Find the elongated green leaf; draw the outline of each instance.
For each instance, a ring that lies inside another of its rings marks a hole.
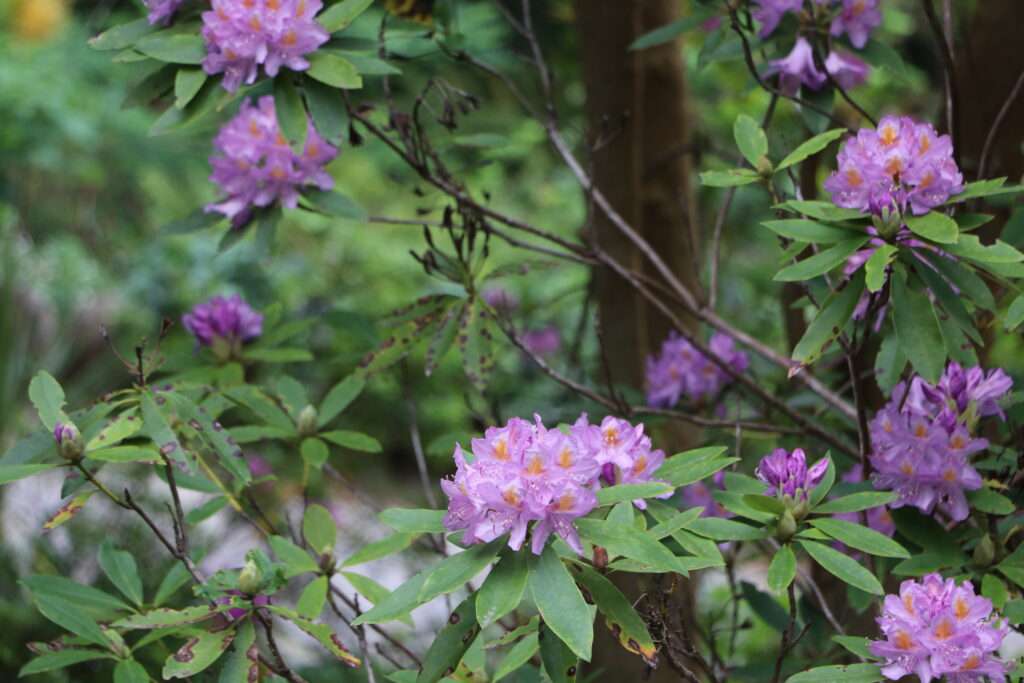
[[[84,610],[68,602],[63,601],[51,595],[34,593],[34,599],[39,612],[49,620],[61,627],[81,637],[90,643],[109,648],[111,644],[96,621],[89,616]]]
[[[817,221],[805,219],[785,219],[766,221],[761,223],[773,232],[783,237],[801,242],[816,243],[838,243],[856,236],[857,232],[851,229],[833,226]]]
[[[202,39],[199,35],[167,31],[162,31],[141,37],[135,44],[134,48],[141,53],[158,60],[177,64],[196,65],[200,64],[206,56],[206,50]]]
[[[887,278],[887,269],[894,259],[898,251],[896,247],[890,244],[883,244],[876,249],[865,264],[865,282],[867,287],[870,292],[877,292],[881,290],[884,285]]]
[[[752,166],[757,167],[759,160],[767,154],[768,148],[767,136],[761,126],[752,118],[745,114],[740,114],[735,120],[733,129],[734,139],[742,155]]]
[[[321,433],[321,437],[341,447],[368,453],[381,453],[382,447],[379,441],[369,435],[354,431],[346,430],[332,430],[332,431]]]
[[[1024,322],[1024,293],[1015,299],[1008,308],[1004,321],[1005,330],[1012,332]]]
[[[341,2],[334,4],[317,17],[318,22],[330,33],[334,33],[344,30],[359,16],[373,4],[373,0],[342,0]]]
[[[232,600],[225,604],[193,606],[178,610],[164,608],[152,610],[143,614],[132,615],[116,621],[111,625],[120,629],[142,629],[146,630],[167,628],[199,623],[231,609],[243,607],[247,604],[240,600]]]
[[[89,439],[86,445],[86,451],[113,446],[137,433],[142,427],[142,422],[132,409],[121,414],[101,429],[99,433]]]
[[[417,535],[401,532],[397,532],[379,541],[366,545],[347,558],[340,566],[344,567],[357,566],[398,552],[408,547]]]
[[[439,632],[425,655],[416,683],[436,683],[450,671],[455,669],[470,646],[479,630],[476,618],[474,596],[469,596],[456,609],[449,618],[446,626]]]
[[[863,292],[863,276],[858,273],[847,283],[843,289],[829,296],[822,309],[810,324],[793,351],[793,359],[799,363],[806,365],[814,363],[821,356],[827,345],[837,338],[852,315]]]
[[[361,393],[365,386],[365,378],[357,373],[348,376],[333,387],[328,393],[321,405],[318,414],[318,425],[322,427],[329,423],[335,417],[339,414]]]
[[[67,418],[63,410],[65,403],[65,397],[63,389],[53,376],[45,371],[38,371],[29,384],[29,396],[38,413],[40,420],[47,429],[52,432],[58,421],[67,422]]]
[[[531,633],[522,638],[506,655],[503,660],[499,663],[491,680],[496,683],[526,664],[537,652],[539,648],[538,633]]]
[[[817,514],[831,514],[857,512],[874,508],[894,501],[897,497],[895,493],[888,491],[862,491],[838,498],[818,505],[811,511]]]
[[[828,272],[843,263],[855,252],[867,242],[869,237],[865,236],[843,241],[802,261],[782,269],[774,276],[773,280],[786,282],[795,281],[804,281]]]
[[[853,548],[878,556],[900,558],[907,558],[911,555],[898,543],[890,538],[870,528],[845,520],[829,518],[811,519],[811,524],[833,538]]]
[[[339,54],[323,50],[318,50],[309,57],[310,66],[307,72],[309,76],[325,84],[336,88],[347,89],[357,89],[363,86],[362,78],[354,65]]]
[[[506,541],[503,537],[489,543],[474,545],[464,551],[445,558],[435,566],[425,580],[418,597],[419,602],[426,602],[440,595],[456,590],[481,572],[496,558],[499,551]]]
[[[353,621],[353,625],[357,626],[364,623],[380,623],[397,619],[405,616],[419,605],[418,597],[429,571],[423,571],[409,579],[393,591],[389,595]]]
[[[875,683],[885,680],[878,665],[867,663],[860,664],[836,665],[818,667],[790,676],[785,683]]]
[[[545,623],[572,652],[581,659],[589,661],[593,641],[592,612],[584,600],[573,579],[553,548],[549,544],[539,558],[532,558],[528,583],[533,600]]]
[[[111,50],[122,50],[131,46],[142,37],[154,31],[155,27],[150,24],[145,17],[134,21],[115,26],[92,38],[88,42],[93,49],[104,51]]]
[[[114,617],[117,613],[130,610],[129,605],[120,599],[101,590],[80,584],[64,577],[47,575],[37,575],[24,578],[20,581],[36,596],[48,596],[59,602],[67,602],[79,608],[96,621],[106,621]]]
[[[381,521],[397,531],[408,533],[440,533],[444,531],[443,519],[446,512],[439,510],[395,508],[390,508],[381,512],[379,517]]]
[[[141,446],[123,445],[92,450],[86,453],[86,458],[97,461],[122,463],[131,462],[158,463],[162,462],[159,451],[152,445]]]
[[[200,89],[206,81],[207,76],[203,70],[198,68],[193,69],[187,68],[182,68],[177,71],[175,78],[174,92],[175,94],[175,107],[182,109],[189,104],[198,93]]]
[[[824,457],[829,463],[820,483],[810,492],[809,499],[809,503],[812,508],[820,503],[827,495],[831,490],[835,482],[836,476],[836,467],[829,450]]]
[[[778,209],[782,209],[801,214],[816,219],[826,221],[838,221],[851,220],[866,217],[863,213],[855,209],[847,209],[836,206],[830,202],[815,200],[790,200],[772,207]]]
[[[697,534],[718,541],[745,540],[759,540],[767,537],[766,530],[731,520],[720,518],[709,517],[705,518],[699,518],[690,523],[687,528]]]
[[[200,631],[191,636],[177,651],[169,656],[165,662],[162,674],[164,680],[192,677],[208,668],[228,649],[233,641],[236,633],[235,629],[231,628],[217,631]]]
[[[955,286],[965,294],[977,305],[993,311],[996,307],[995,300],[988,286],[975,272],[973,267],[962,261],[952,261],[942,256],[925,253],[924,258]]]
[[[578,656],[553,631],[547,623],[541,622],[538,631],[538,637],[540,644],[541,657],[545,673],[552,683],[574,683],[577,679],[579,660]]]
[[[117,589],[136,605],[141,606],[143,601],[143,592],[142,581],[134,558],[130,553],[116,549],[108,540],[101,546],[99,554],[99,564],[103,571]]]
[[[983,245],[978,237],[972,234],[964,234],[956,244],[948,245],[944,248],[952,254],[987,264],[1004,264],[1017,263],[1024,260],[1024,255],[1014,247],[1000,240],[996,240],[992,245]]]
[[[56,468],[58,464],[29,464],[27,465],[0,465],[0,485],[5,484],[25,478]]]
[[[528,569],[525,553],[504,549],[500,558],[476,594],[476,613],[481,627],[486,628],[517,608],[522,600],[528,580]]]
[[[329,452],[327,445],[320,439],[316,438],[304,438],[300,446],[300,453],[304,463],[314,468],[319,469],[325,464],[328,458]]]
[[[984,197],[1019,193],[1024,191],[1024,186],[1015,185],[1011,186],[1005,186],[1007,178],[1003,177],[1001,178],[989,179],[972,182],[965,185],[963,190],[958,194],[950,198],[946,203],[950,204],[962,202],[970,199]]]
[[[747,185],[758,181],[760,177],[755,171],[748,169],[731,169],[724,171],[708,171],[700,173],[699,177],[702,184],[711,187],[733,187]]]
[[[227,657],[218,679],[218,683],[249,683],[260,678],[260,666],[258,660],[258,650],[254,647],[256,638],[255,629],[251,620],[246,620],[238,627],[236,635],[232,645],[232,651]]]
[[[18,678],[30,675],[63,669],[79,663],[101,659],[115,659],[114,654],[99,650],[70,648],[53,652],[48,652],[32,659],[19,670]]]
[[[840,128],[827,131],[817,135],[802,143],[782,160],[776,167],[776,171],[781,171],[812,156],[825,149],[829,144],[843,135],[846,131]]]
[[[328,510],[322,505],[315,504],[307,507],[303,520],[303,535],[306,541],[315,552],[325,554],[332,551],[335,545],[338,531],[335,521]]]
[[[636,484],[622,484],[601,489],[596,493],[599,506],[611,505],[626,501],[632,501],[638,499],[660,497],[673,492],[675,488],[668,484],[657,482]]]
[[[830,547],[818,542],[806,540],[800,540],[800,545],[821,567],[844,582],[866,592],[876,595],[884,595],[884,590],[874,575],[855,560],[844,554]]]
[[[923,294],[909,288],[901,277],[894,277],[892,284],[893,313],[896,332],[902,349],[909,359],[914,368],[926,381],[936,382],[945,365],[946,353],[941,330],[929,299]]]
[[[580,519],[575,523],[582,537],[594,544],[606,548],[610,555],[620,555],[663,572],[672,572],[685,573],[686,569],[680,563],[678,558],[664,545],[647,534],[641,532],[631,525],[624,525],[613,522],[593,519]]]
[[[574,567],[577,580],[590,596],[600,612],[604,615],[607,626],[623,648],[642,657],[645,661],[652,663],[656,661],[657,649],[643,620],[634,608],[632,604],[610,580],[588,567]]]
[[[144,432],[156,445],[162,454],[177,463],[185,465],[191,471],[192,465],[185,456],[183,448],[165,415],[161,411],[151,393],[147,391],[142,396],[140,401]]]
[[[1014,502],[1005,496],[989,488],[985,487],[978,490],[966,492],[971,507],[989,514],[1000,515],[1010,515],[1017,511],[1017,507]]]
[[[715,446],[683,452],[673,455],[664,462],[655,473],[655,478],[667,481],[674,486],[678,487],[687,485],[703,479],[735,462],[737,458],[720,458],[721,454],[725,452],[726,448]]]
[[[296,611],[301,616],[312,620],[317,618],[322,611],[327,598],[328,586],[328,580],[326,576],[322,576],[315,579],[306,586],[296,604]]]
[[[932,211],[922,216],[914,216],[906,219],[905,224],[911,231],[920,236],[931,241],[944,244],[952,244],[958,242],[959,227],[955,220],[945,214],[936,211]]]
[[[768,568],[767,579],[768,586],[777,593],[785,592],[787,588],[794,579],[796,574],[796,559],[791,546],[785,543],[776,552]]]
[[[305,189],[300,201],[304,207],[325,215],[362,222],[366,221],[368,217],[367,211],[351,198],[336,190]]]
[[[272,536],[267,540],[276,558],[285,564],[285,577],[289,578],[308,572],[315,572],[319,569],[316,562],[309,553],[282,536]]]
[[[274,79],[273,94],[276,112],[281,132],[295,149],[303,149],[306,140],[307,130],[307,116],[301,95],[290,79],[286,76]]]

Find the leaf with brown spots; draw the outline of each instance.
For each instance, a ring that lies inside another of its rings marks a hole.
[[[96,491],[94,488],[85,492],[65,500],[61,506],[47,521],[43,526],[44,531],[49,531],[60,526],[73,518],[77,513],[83,509],[86,503]]]
[[[657,650],[645,624],[630,602],[623,594],[609,579],[590,568],[574,565],[574,574],[577,582],[585,589],[604,616],[609,629],[626,650],[640,656],[652,667],[657,664]]]
[[[146,613],[133,615],[114,622],[112,626],[119,629],[157,629],[199,623],[231,609],[245,607],[246,603],[239,599],[232,599],[226,604],[214,606],[206,605],[195,606],[177,610],[164,608],[152,610]]]
[[[259,679],[258,651],[254,626],[250,620],[246,620],[239,627],[233,644],[231,653],[227,656],[219,676],[218,683],[256,683]]]
[[[234,628],[217,631],[199,631],[192,636],[175,652],[170,655],[165,662],[162,674],[164,680],[192,677],[210,666],[228,649],[237,634]]]
[[[339,637],[332,628],[324,624],[314,622],[301,616],[293,610],[276,605],[271,605],[267,608],[276,614],[289,621],[316,640],[335,657],[347,665],[354,668],[359,667],[361,663],[360,659],[346,649],[343,645]]]

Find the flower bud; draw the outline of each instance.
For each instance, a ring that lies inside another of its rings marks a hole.
[[[247,559],[238,579],[238,584],[239,588],[244,594],[251,595],[256,593],[260,590],[264,578],[261,570],[256,562],[252,559]]]
[[[300,412],[297,419],[297,427],[299,435],[304,437],[316,435],[318,413],[316,408],[312,405],[307,405]]]
[[[73,462],[80,460],[84,452],[84,444],[80,433],[77,427],[72,423],[65,423],[57,422],[54,429],[54,437],[57,444],[61,456],[67,460]]]
[[[987,534],[980,539],[975,548],[973,554],[973,563],[979,567],[987,567],[992,564],[995,558],[995,548],[994,543],[990,535]]]
[[[787,508],[780,516],[777,525],[776,538],[782,542],[786,542],[790,540],[797,531],[797,524],[792,512]]]
[[[790,509],[795,520],[800,521],[806,516],[809,511],[809,502],[805,493],[804,495],[798,498],[796,503]]]
[[[770,178],[772,175],[774,170],[771,162],[766,156],[761,156],[757,161],[755,168],[759,175],[764,178]]]

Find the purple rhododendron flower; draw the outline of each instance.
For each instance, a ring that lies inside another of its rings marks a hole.
[[[861,129],[856,136],[845,141],[838,155],[838,170],[826,180],[825,185],[836,205],[882,215],[888,211],[910,211],[916,215],[924,214],[963,189],[963,177],[953,159],[951,139],[946,135],[938,135],[931,123],[916,123],[912,118],[887,116],[880,121],[877,130]]]
[[[302,155],[296,154],[280,132],[272,96],[263,96],[256,107],[248,100],[243,103],[238,114],[220,129],[213,143],[217,151],[209,160],[213,170],[210,179],[219,186],[227,197],[224,201],[208,205],[205,210],[219,212],[230,218],[236,227],[244,224],[251,218],[253,207],[265,207],[277,202],[289,208],[297,206],[300,187],[311,184],[325,191],[333,187],[333,180],[323,167],[337,156],[338,150],[319,136],[312,123],[308,121],[307,136]]]
[[[958,584],[952,579],[944,580],[938,573],[931,573],[919,581],[907,580],[901,584],[899,594],[885,596],[882,613],[877,621],[885,639],[869,643],[870,653],[885,659],[881,672],[891,681],[914,675],[923,683],[943,678],[950,683],[980,683],[986,675],[992,683],[1002,683],[1011,667],[997,658],[996,652],[1009,630],[1004,621],[994,614],[991,600],[976,595],[971,581]]]
[[[794,46],[789,55],[781,59],[771,61],[768,70],[768,74],[779,73],[779,89],[786,94],[792,96],[796,94],[802,85],[814,90],[820,89],[827,82],[827,77],[815,65],[813,49],[809,42],[802,37],[798,37]]]
[[[859,49],[865,46],[872,31],[882,23],[882,15],[878,8],[879,0],[841,0],[841,10],[832,23],[830,32],[834,36],[839,36],[845,32],[854,46]]]
[[[503,312],[509,312],[514,310],[519,306],[519,301],[516,295],[501,287],[492,287],[485,290],[482,295],[483,300],[490,306]]]
[[[662,451],[652,451],[650,441],[643,433],[643,428],[612,417],[605,418],[600,425],[592,425],[583,414],[568,432],[546,428],[538,415],[533,423],[514,417],[504,426],[488,428],[482,438],[472,439],[470,459],[458,444],[453,455],[457,468],[453,478],[441,480],[441,487],[450,500],[444,522],[449,531],[464,530],[463,539],[466,543],[488,542],[509,533],[509,548],[519,550],[531,532],[531,551],[540,555],[551,533],[556,534],[578,553],[582,553],[582,547],[573,522],[597,506],[596,490],[603,484],[652,482],[652,475],[665,459]],[[639,507],[646,507],[643,500],[633,502]]]
[[[972,435],[981,416],[1001,415],[997,401],[1011,389],[1012,381],[1000,369],[986,373],[979,368],[965,369],[951,362],[937,384],[932,385],[915,376],[909,386],[902,382],[894,388],[890,402],[877,413],[870,426],[873,448],[871,462],[875,472],[873,479],[876,488],[894,490],[900,497],[892,507],[911,505],[930,515],[937,507],[955,521],[965,520],[970,512],[964,491],[982,488],[982,477],[970,464],[970,456],[987,448],[988,440]]]
[[[753,18],[762,25],[758,35],[765,37],[771,34],[775,30],[785,14],[791,12],[795,13],[800,11],[803,5],[803,0],[754,0],[754,7],[752,13]]]
[[[57,421],[53,431],[54,438],[58,446],[62,444],[65,440],[74,439],[77,435],[77,429],[71,424],[67,424]]]
[[[227,358],[238,351],[243,343],[259,337],[262,333],[263,315],[253,310],[238,294],[230,297],[215,296],[207,302],[196,306],[182,318],[183,325],[196,339],[198,345],[212,347],[217,354]]]
[[[713,398],[731,381],[731,377],[715,363],[695,348],[690,342],[673,332],[663,344],[658,356],[649,356],[646,361],[647,404],[656,407],[673,407],[684,396],[695,402]],[[748,357],[744,352],[736,350],[733,338],[715,333],[709,343],[709,350],[739,373],[748,368]]]
[[[148,22],[152,25],[164,25],[168,23],[173,15],[180,7],[184,0],[145,0],[145,4],[148,10]]]
[[[542,328],[532,330],[525,332],[522,336],[522,341],[524,345],[530,353],[541,356],[554,354],[560,348],[561,342],[561,335],[557,326],[553,325],[549,325]]]
[[[206,42],[207,54],[202,64],[205,72],[210,75],[223,73],[223,87],[233,93],[242,83],[249,84],[255,82],[261,64],[267,76],[274,78],[282,66],[297,71],[306,70],[310,64],[304,56],[314,51],[329,39],[329,33],[313,19],[323,6],[321,0],[211,0],[211,10],[202,14],[203,24],[202,35]]]
[[[795,500],[801,499],[806,500],[809,492],[821,482],[828,468],[829,459],[823,458],[808,469],[804,451],[799,448],[789,452],[782,448],[777,448],[759,462],[755,471],[756,477],[769,486],[765,494],[777,496],[788,496]]]
[[[831,51],[825,61],[825,68],[839,86],[847,91],[860,85],[866,80],[870,70],[869,65],[854,55],[842,52]]]

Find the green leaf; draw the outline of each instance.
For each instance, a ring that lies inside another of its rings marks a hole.
[[[425,655],[416,683],[435,683],[455,669],[470,646],[479,630],[476,618],[474,596],[468,596],[450,616],[446,625],[437,635]]]
[[[896,494],[890,491],[861,491],[820,504],[811,511],[816,514],[832,514],[856,512],[867,510],[893,502],[897,498]]]
[[[528,663],[537,652],[539,648],[539,642],[538,633],[535,632],[527,635],[518,642],[506,655],[498,665],[491,679],[492,683],[496,683]]]
[[[66,602],[75,606],[97,621],[107,621],[119,612],[131,610],[129,605],[118,598],[98,589],[80,584],[64,577],[48,575],[37,575],[24,578],[20,581],[32,592],[33,596],[48,596],[59,602]]]
[[[719,458],[726,451],[726,447],[712,446],[678,453],[665,460],[654,475],[657,479],[664,480],[677,487],[688,485],[701,480],[737,461],[737,458]]]
[[[526,554],[505,549],[495,565],[476,594],[476,613],[481,627],[486,628],[517,608],[522,600],[528,580],[528,571]]]
[[[146,630],[170,628],[202,622],[228,610],[241,607],[246,604],[239,600],[232,600],[226,604],[193,606],[178,610],[164,608],[151,610],[143,614],[135,614],[116,621],[111,625],[119,629],[142,629]]]
[[[293,610],[277,605],[271,605],[267,608],[275,614],[289,621],[315,640],[337,659],[353,669],[361,665],[360,659],[350,652],[341,644],[341,640],[331,627],[325,624],[314,622],[303,617]]]
[[[654,498],[673,493],[675,489],[672,485],[659,482],[650,482],[637,484],[623,484],[602,488],[597,493],[598,506],[613,505],[622,502],[646,498]]]
[[[225,217],[221,214],[214,212],[208,212],[201,208],[183,218],[172,221],[163,226],[162,232],[169,234],[185,234],[194,232],[209,228],[223,221]]]
[[[922,216],[914,216],[906,218],[905,223],[910,230],[919,236],[934,242],[945,244],[953,244],[958,241],[959,227],[955,220],[943,213],[932,211]]]
[[[992,601],[993,607],[997,610],[1001,610],[1009,599],[1009,592],[1006,583],[993,574],[987,574],[982,578],[981,594]]]
[[[310,66],[307,71],[309,76],[325,84],[336,88],[347,89],[357,89],[363,86],[362,78],[354,65],[342,56],[335,53],[322,50],[318,50],[309,56]]]
[[[590,519],[581,519],[576,521],[576,525],[582,537],[594,544],[606,548],[611,556],[620,555],[648,566],[662,572],[671,572],[686,573],[686,568],[680,564],[679,559],[664,545],[647,534],[638,531],[635,527],[619,524],[613,521]]]
[[[177,463],[186,465],[191,472],[192,468],[184,453],[177,436],[172,429],[167,419],[161,411],[153,397],[151,392],[147,391],[142,394],[140,402],[143,422],[143,431],[156,445],[162,454]]]
[[[256,387],[246,385],[230,388],[224,392],[225,396],[234,402],[245,407],[257,416],[268,425],[275,427],[285,432],[289,435],[295,435],[295,424],[285,411],[280,408],[272,399]]]
[[[887,269],[894,259],[898,251],[897,247],[890,244],[883,244],[874,251],[865,264],[865,283],[869,291],[873,293],[881,290],[886,282],[887,276]]]
[[[687,528],[697,534],[718,541],[745,541],[760,540],[767,537],[767,530],[755,527],[728,519],[711,517],[697,519],[690,523]]]
[[[844,554],[826,545],[814,541],[800,540],[800,545],[821,567],[844,582],[866,592],[876,595],[883,595],[884,591],[881,585],[873,574],[862,566],[855,560]]]
[[[317,21],[330,33],[334,33],[344,30],[360,15],[373,4],[373,0],[344,0],[331,6],[317,17]]]
[[[772,207],[772,208],[785,210],[801,214],[808,217],[824,221],[841,221],[865,218],[865,214],[855,209],[849,209],[838,207],[830,202],[815,200],[788,200]]]
[[[85,455],[88,459],[97,461],[122,463],[131,462],[156,463],[162,462],[159,451],[152,445],[141,446],[127,445],[125,446],[116,446],[88,451]]]
[[[743,503],[756,511],[767,513],[773,517],[783,513],[787,507],[780,498],[758,494],[743,494],[741,499]]]
[[[787,282],[808,280],[828,272],[845,262],[848,258],[868,241],[867,235],[861,237],[845,240],[804,260],[781,269],[772,280]]]
[[[227,506],[228,500],[226,496],[217,496],[208,500],[201,505],[189,511],[186,515],[185,520],[188,525],[197,525],[213,516]]]
[[[415,534],[397,532],[379,541],[366,545],[351,555],[340,566],[347,567],[356,566],[391,555],[408,547],[416,536]]]
[[[750,169],[741,169],[731,169],[723,171],[707,171],[699,174],[700,181],[703,185],[713,187],[733,187],[747,185],[758,181],[760,177],[757,172]]]
[[[245,620],[238,628],[237,633],[232,645],[232,650],[225,662],[218,679],[218,683],[249,683],[260,678],[260,666],[255,654],[249,652],[256,640],[255,629],[251,620]],[[250,659],[250,653],[255,656]]]
[[[308,584],[303,590],[296,604],[296,612],[303,617],[312,620],[317,618],[322,611],[327,598],[328,586],[328,578],[325,576],[320,576]]]
[[[811,156],[823,150],[834,141],[846,133],[846,129],[833,129],[817,135],[802,143],[782,160],[776,167],[776,172],[783,170],[806,159]]]
[[[1013,194],[1024,192],[1024,186],[1005,186],[1006,177],[992,179],[982,180],[966,184],[962,192],[950,198],[945,204],[959,203],[970,199],[1009,194]]]
[[[211,666],[230,646],[235,637],[236,629],[230,628],[217,631],[197,631],[174,653],[167,658],[163,668],[162,675],[164,680],[182,678],[188,678],[196,675]]]
[[[339,141],[347,128],[348,123],[341,92],[311,79],[307,79],[304,85],[304,90],[309,113],[313,120],[316,129],[322,137],[333,142]]]
[[[199,407],[188,397],[183,394],[167,392],[166,396],[169,404],[173,405],[182,420],[187,420],[192,429],[196,431],[204,442],[212,446],[220,465],[231,474],[240,486],[248,484],[252,478],[251,472],[240,448],[230,440],[228,434],[218,422],[213,419],[209,412]]]
[[[150,683],[150,678],[144,667],[134,660],[124,660],[119,662],[114,671],[114,679],[113,683]]]
[[[1024,322],[1024,294],[1016,297],[1009,307],[1004,320],[1004,326],[1007,331],[1012,332]]]
[[[135,43],[134,49],[150,57],[165,62],[190,65],[200,65],[207,54],[203,40],[198,34],[194,34],[166,31],[145,35]]]
[[[268,542],[276,558],[286,565],[285,572],[286,579],[305,573],[318,571],[319,567],[316,562],[307,551],[296,545],[286,538],[274,535],[269,537]]]
[[[399,532],[412,533],[441,533],[445,530],[443,522],[445,512],[440,510],[396,508],[389,508],[379,513],[379,519],[384,523]]]
[[[812,508],[819,504],[827,495],[831,490],[835,482],[836,476],[836,469],[834,461],[831,457],[829,450],[824,457],[829,463],[821,481],[810,493],[809,498],[810,507]]]
[[[200,89],[206,81],[207,75],[202,69],[196,68],[182,68],[177,71],[175,78],[174,90],[175,96],[175,107],[182,109],[189,104],[198,93]]]
[[[142,427],[141,421],[133,409],[119,415],[103,427],[101,431],[89,439],[86,445],[86,450],[89,451],[100,448],[110,447],[137,433]]]
[[[307,116],[301,95],[288,76],[274,79],[273,88],[273,95],[276,112],[281,132],[284,136],[295,149],[303,148],[306,140],[307,130]]]
[[[588,567],[573,567],[580,570],[576,574],[577,580],[589,595],[593,602],[604,616],[607,626],[623,648],[642,657],[647,663],[656,662],[657,649],[644,621],[637,612],[630,601],[609,579]]]
[[[646,33],[633,41],[629,47],[630,51],[643,50],[670,42],[687,32],[700,26],[714,15],[703,11],[698,11],[689,16],[677,20]]]
[[[367,212],[351,198],[336,190],[305,189],[300,200],[303,206],[324,215],[361,222],[365,222],[369,219]]]
[[[495,560],[500,549],[506,543],[503,537],[489,543],[473,545],[467,549],[442,560],[432,568],[425,580],[418,597],[418,602],[425,603],[440,595],[449,593],[459,588],[476,576]]]
[[[300,446],[301,456],[304,462],[311,467],[318,469],[322,467],[326,462],[329,454],[327,445],[323,441],[318,438],[304,438]]]
[[[741,113],[735,120],[733,128],[734,139],[742,155],[753,167],[757,167],[760,160],[767,154],[768,148],[767,136],[762,128],[754,119],[747,115]]]
[[[785,544],[778,549],[772,559],[767,572],[767,585],[774,591],[778,593],[785,592],[796,576],[796,559],[790,544]]]
[[[419,605],[418,596],[430,571],[423,571],[406,581],[379,602],[372,608],[353,621],[353,625],[357,626],[364,623],[380,623],[401,618],[409,614],[413,609]]]
[[[0,465],[0,485],[9,483],[38,474],[42,472],[57,468],[58,464],[29,464],[25,465]]]
[[[305,362],[313,360],[313,356],[308,350],[300,348],[254,348],[246,348],[243,353],[245,359],[251,361],[270,363],[286,363]]]
[[[369,435],[359,432],[347,430],[332,430],[334,431],[324,432],[319,436],[341,447],[368,453],[378,453],[382,451],[382,447],[379,441]]]
[[[530,558],[531,566],[528,583],[533,600],[545,624],[577,657],[590,661],[593,640],[592,613],[568,571],[552,546],[548,545],[539,558]]]
[[[823,308],[808,326],[803,336],[794,348],[793,359],[803,365],[810,365],[819,359],[827,345],[839,336],[854,311],[863,291],[863,280],[861,275],[857,274],[839,291],[830,295],[823,304]]]
[[[983,245],[976,235],[966,234],[961,236],[957,243],[945,247],[951,254],[982,263],[991,264],[1009,264],[1024,261],[1024,255],[1014,247],[1000,240],[996,240],[992,245]]]
[[[835,635],[831,639],[853,654],[864,659],[871,659],[874,657],[868,648],[870,640],[864,637]]]
[[[577,677],[579,658],[556,633],[554,633],[549,624],[542,622],[539,627],[538,638],[540,644],[541,658],[545,672],[552,683],[575,683]]]
[[[163,604],[179,590],[191,580],[191,578],[185,566],[179,562],[175,561],[160,583],[152,602],[153,606],[155,607]]]
[[[109,652],[87,649],[70,648],[52,652],[48,652],[32,659],[19,670],[18,674],[19,678],[30,675],[62,669],[79,663],[101,659],[114,659],[114,655]]]
[[[777,600],[769,594],[760,590],[748,581],[740,581],[740,587],[743,599],[747,602],[754,613],[770,627],[781,633],[786,629],[789,623],[789,617],[787,612]]]
[[[945,365],[946,353],[941,331],[930,301],[925,295],[908,287],[902,277],[893,277],[892,282],[893,316],[896,333],[903,351],[907,356],[916,371],[928,382],[936,382]]]
[[[767,220],[761,223],[775,233],[783,237],[801,242],[816,243],[836,243],[841,242],[857,235],[856,231],[848,228],[838,227],[813,220],[802,219]]]
[[[65,397],[64,392],[57,380],[51,375],[45,371],[39,371],[32,379],[29,386],[29,397],[35,407],[41,421],[48,431],[53,431],[58,420],[67,423],[68,419],[64,413]]]
[[[924,254],[925,259],[954,285],[970,298],[974,303],[989,310],[993,310],[997,307],[995,300],[987,284],[974,271],[973,267],[963,262],[957,261],[952,261],[945,257],[932,254]]]
[[[109,540],[101,545],[98,559],[101,568],[113,585],[135,605],[141,606],[143,602],[143,590],[142,581],[134,558],[130,553],[115,549]]]
[[[1011,515],[1018,509],[1012,500],[990,488],[985,487],[978,490],[965,492],[971,507],[985,513],[1002,516]]]
[[[33,597],[39,612],[46,618],[64,629],[77,635],[90,643],[109,648],[111,643],[104,634],[98,623],[79,607],[50,595],[34,593]]]
[[[832,665],[814,668],[794,675],[786,679],[786,683],[875,683],[885,680],[878,665],[867,663],[846,665]]]
[[[338,533],[336,524],[330,513],[323,505],[314,504],[307,507],[303,520],[303,536],[311,548],[318,554],[325,554],[333,551]]]
[[[829,518],[811,519],[811,525],[848,546],[876,556],[904,559],[911,556],[899,543],[886,536],[867,527],[845,520]]]
[[[134,21],[115,26],[92,38],[88,42],[91,48],[102,51],[121,50],[131,47],[142,37],[154,31],[155,27],[151,25],[145,17]]]

